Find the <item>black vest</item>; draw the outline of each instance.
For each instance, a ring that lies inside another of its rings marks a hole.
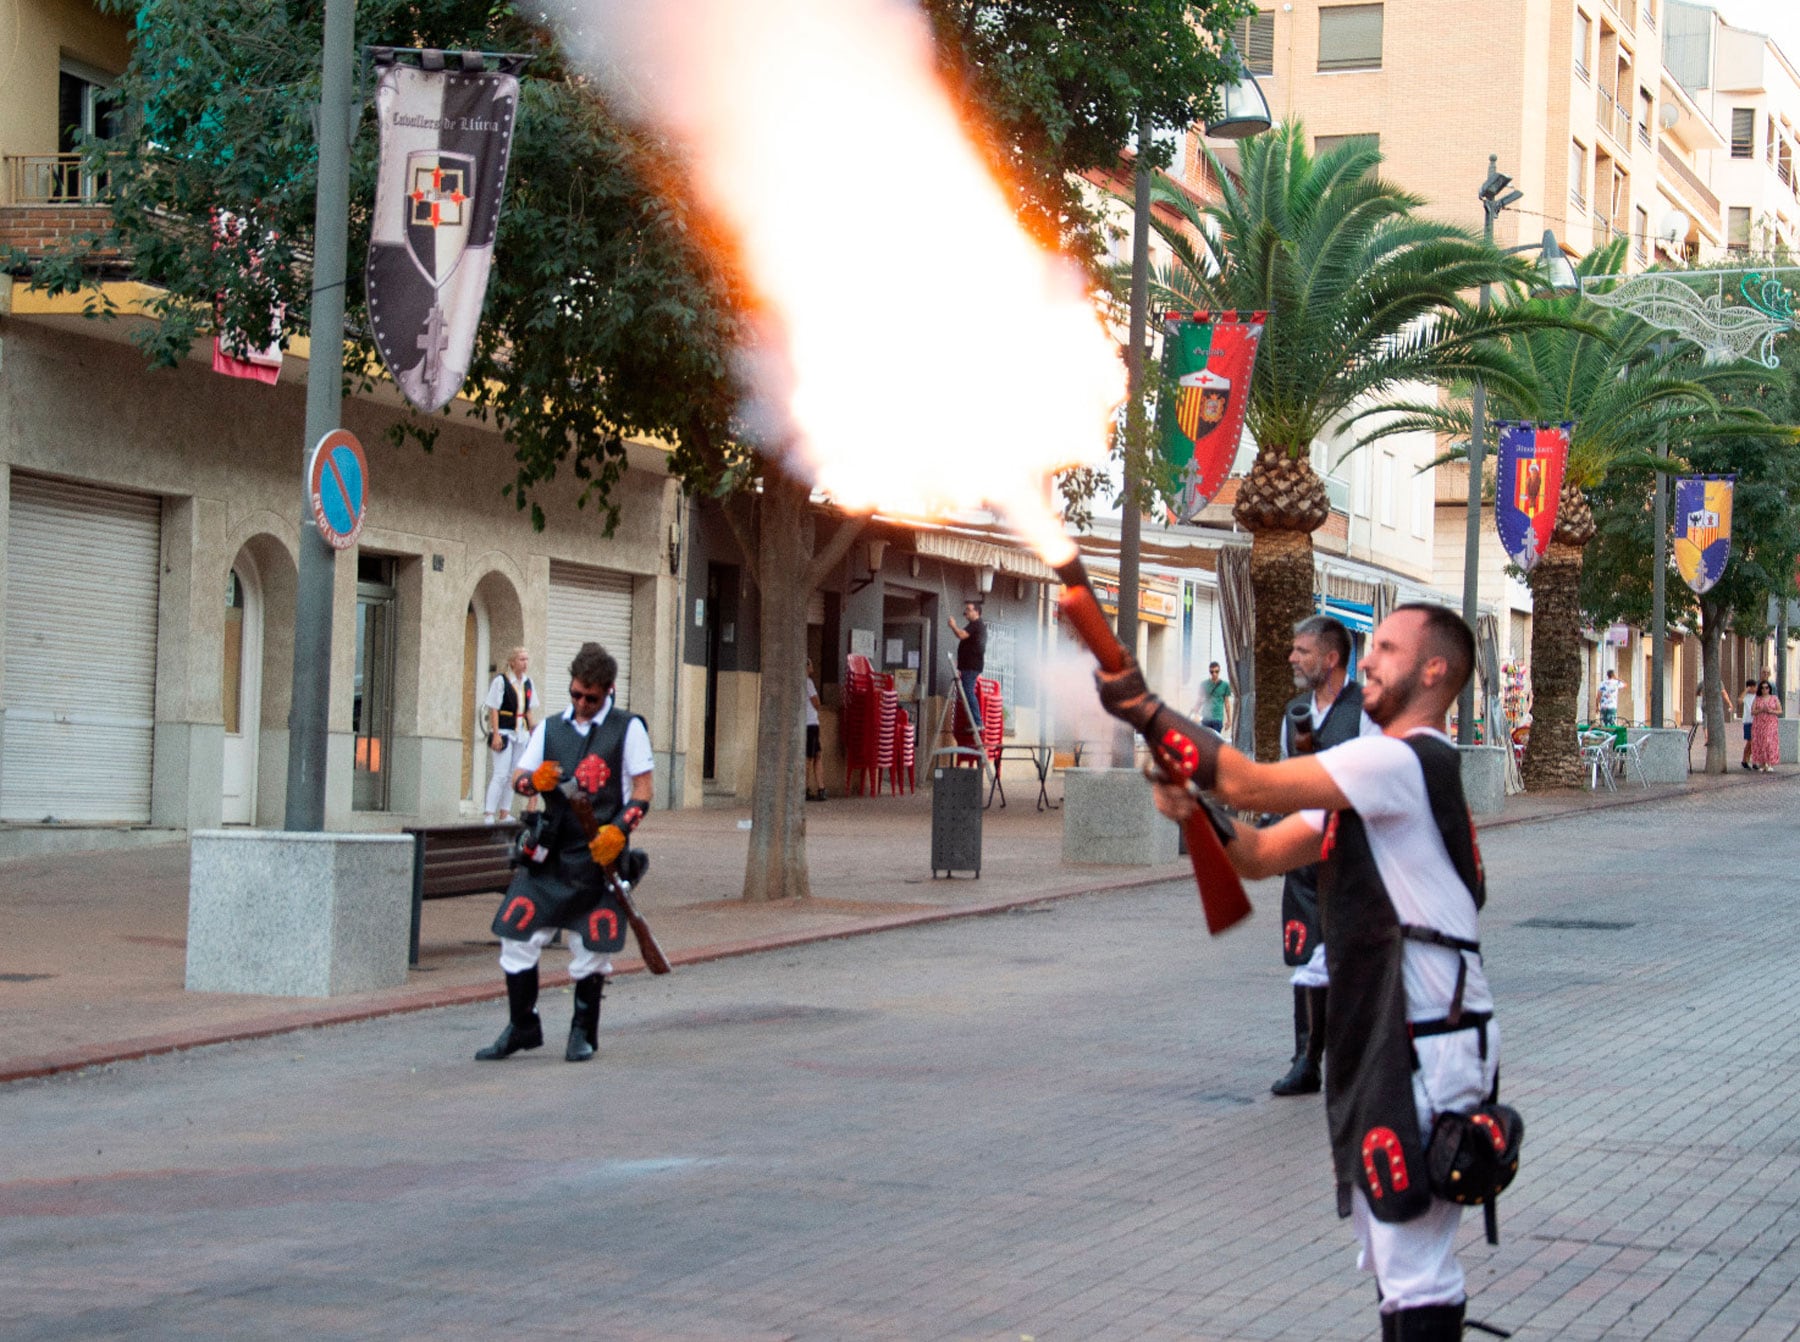
[[[521,703],[521,696],[506,676],[500,676],[502,687],[502,704],[496,712],[496,730],[510,732],[517,726]],[[530,678],[526,677],[521,684],[524,691],[523,697],[528,704],[531,696],[532,684]]]
[[[1287,873],[1283,885],[1281,931],[1284,962],[1292,967],[1309,961],[1320,938],[1318,912],[1317,865],[1309,865]],[[1361,686],[1356,682],[1347,680],[1314,734],[1317,751],[1355,739],[1361,734],[1362,714]],[[1308,691],[1294,697],[1287,706],[1303,705],[1310,710],[1313,695]],[[1283,732],[1287,731],[1287,721],[1284,713]]]
[[[1402,927],[1372,854],[1365,824],[1353,809],[1333,814],[1325,834],[1319,884],[1330,984],[1326,1053],[1327,1112],[1341,1215],[1349,1215],[1351,1186],[1361,1187],[1377,1220],[1406,1221],[1426,1211],[1431,1201],[1412,1085],[1415,1063],[1411,1040],[1418,1026],[1409,1027],[1402,969],[1404,942],[1410,938],[1476,950],[1476,943],[1458,943],[1431,929]],[[1462,786],[1460,757],[1456,747],[1428,735],[1406,738],[1420,763],[1430,810],[1454,868],[1480,909],[1486,900],[1484,875]],[[1467,1014],[1465,1028],[1485,1027],[1486,1015]]]

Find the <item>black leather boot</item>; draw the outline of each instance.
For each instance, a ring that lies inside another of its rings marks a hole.
[[[544,1041],[541,1021],[535,1009],[539,986],[539,969],[535,965],[526,970],[505,974],[509,1008],[509,1023],[492,1045],[475,1053],[476,1060],[501,1060],[518,1051],[541,1047]]]
[[[1323,990],[1312,990],[1296,987],[1293,990],[1295,1002],[1296,1051],[1290,1071],[1271,1086],[1271,1093],[1282,1097],[1318,1093],[1322,1085],[1319,1061],[1323,1048]],[[1321,1000],[1319,1018],[1315,1023],[1309,994],[1315,991],[1319,993]]]
[[[1425,1306],[1397,1311],[1387,1317],[1393,1319],[1394,1329],[1392,1336],[1395,1342],[1460,1342],[1464,1334],[1465,1301],[1452,1305]]]
[[[564,1059],[569,1062],[583,1062],[591,1059],[597,1050],[597,1030],[605,979],[602,974],[594,974],[574,981],[574,1008],[570,1032]]]

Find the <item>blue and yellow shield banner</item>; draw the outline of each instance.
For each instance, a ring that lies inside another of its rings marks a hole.
[[[1722,577],[1730,556],[1734,475],[1682,477],[1676,481],[1674,558],[1684,580],[1698,595],[1709,591]]]
[[[1529,571],[1545,555],[1555,526],[1573,424],[1543,425],[1527,422],[1499,422],[1498,480],[1495,500],[1497,529],[1506,552],[1519,568]]]

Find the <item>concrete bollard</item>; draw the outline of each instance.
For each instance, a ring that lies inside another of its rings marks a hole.
[[[1471,812],[1477,815],[1497,814],[1505,809],[1505,763],[1507,747],[1482,745],[1460,745],[1462,786]]]
[[[1778,720],[1779,732],[1779,762],[1785,764],[1800,763],[1800,719],[1784,718]]]
[[[191,842],[186,989],[282,996],[324,997],[402,986],[406,981],[411,909],[413,840],[405,835],[318,833],[231,830],[193,832]]]
[[[1154,865],[1176,861],[1179,856],[1179,831],[1175,825],[1155,810],[1150,786],[1136,769],[1071,769],[1064,772],[1063,861],[1111,865]]]

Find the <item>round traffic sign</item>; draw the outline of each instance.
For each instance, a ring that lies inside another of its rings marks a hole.
[[[307,486],[312,515],[321,535],[329,545],[338,550],[348,549],[356,543],[365,515],[367,499],[367,463],[361,444],[351,432],[340,428],[326,433],[314,448],[308,465]]]

